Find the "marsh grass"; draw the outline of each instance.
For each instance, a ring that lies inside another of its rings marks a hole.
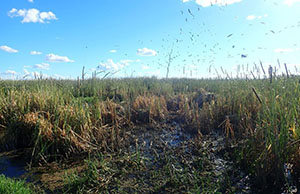
[[[36,192],[29,187],[25,182],[26,181],[22,181],[6,178],[4,175],[0,175],[0,193],[3,194],[35,194]]]
[[[288,78],[276,76],[271,83],[268,79],[260,79],[249,80],[245,79],[209,80],[175,79],[136,78],[116,79],[84,79],[75,81],[69,80],[52,80],[0,81],[0,124],[1,150],[8,150],[28,147],[32,150],[32,163],[45,163],[55,160],[59,161],[77,154],[100,153],[111,155],[118,153],[132,144],[130,136],[134,127],[149,125],[159,129],[164,122],[173,120],[181,124],[188,133],[195,134],[200,140],[203,135],[209,134],[213,131],[226,136],[228,146],[236,148],[232,157],[251,176],[255,186],[266,190],[272,189],[274,185],[281,186],[287,181],[284,175],[284,164],[292,164],[292,175],[297,181],[300,175],[299,114],[300,92],[298,78],[294,76]],[[109,188],[109,182],[105,182],[115,174],[119,173],[116,167],[105,168],[105,165],[124,165],[110,159],[103,159],[95,158],[86,164],[91,172],[82,176],[74,174],[71,182],[83,189],[81,185],[89,185],[94,188],[94,176],[100,176],[99,169],[103,170],[103,187]],[[181,185],[186,179],[166,165],[165,176],[170,178],[170,185]],[[196,99],[200,88],[215,95],[215,99],[205,102],[200,107]],[[133,165],[141,164],[142,159],[134,159],[136,156],[130,155],[119,159]],[[195,185],[188,181],[183,184]],[[126,172],[131,170],[126,167]],[[154,171],[153,177],[157,176]],[[191,187],[189,191],[195,189]]]

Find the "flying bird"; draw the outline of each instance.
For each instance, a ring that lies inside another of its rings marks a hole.
[[[226,37],[228,38],[232,36],[234,34],[230,34]]]
[[[189,8],[188,11],[190,14],[190,15],[194,17],[194,16]]]

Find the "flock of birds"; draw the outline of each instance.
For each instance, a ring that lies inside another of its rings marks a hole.
[[[265,42],[257,42],[256,48],[252,47],[250,48],[243,44],[242,40],[251,39],[255,42],[255,37],[246,34],[251,30],[253,31],[257,28],[264,30],[264,34],[255,35],[258,36],[265,35],[265,38],[270,35],[276,42],[276,37],[275,36],[291,29],[300,27],[300,21],[283,27],[280,29],[269,29],[273,26],[268,24],[264,19],[253,21],[246,21],[246,18],[242,18],[248,27],[243,31],[224,34],[228,29],[218,29],[212,24],[206,23],[202,18],[198,17],[198,13],[204,10],[199,7],[194,10],[190,8],[186,10],[181,10],[180,13],[184,21],[185,25],[179,28],[177,32],[169,33],[165,37],[161,39],[162,44],[158,52],[159,57],[145,65],[154,66],[150,64],[158,64],[157,70],[163,72],[169,67],[175,70],[184,77],[201,77],[204,68],[211,76],[211,74],[220,76],[222,74],[226,77],[230,76],[226,69],[223,69],[222,65],[218,62],[229,60],[236,65],[236,71],[241,72],[242,70],[250,74],[250,71],[256,71],[259,73],[260,69],[255,63],[251,57],[256,52],[268,51],[267,45],[263,45]],[[219,12],[226,12],[226,6],[219,6]],[[273,6],[278,6],[278,3],[273,2]],[[249,63],[253,66],[251,70],[249,67]],[[138,42],[143,45],[143,40]],[[217,29],[220,31],[213,31],[213,29]],[[299,45],[295,44],[292,46],[296,47]],[[243,75],[247,76],[245,72]],[[259,61],[259,59],[254,60]]]

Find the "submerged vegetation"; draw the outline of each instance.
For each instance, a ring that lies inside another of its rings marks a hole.
[[[52,188],[52,192],[78,193],[117,192],[139,192],[148,193],[171,192],[209,193],[244,193],[247,186],[256,192],[280,193],[283,188],[299,187],[300,169],[300,128],[299,117],[300,91],[298,77],[277,77],[271,84],[269,80],[246,80],[242,79],[228,80],[157,79],[153,78],[93,79],[72,81],[64,80],[46,80],[0,81],[0,150],[4,151],[27,148],[31,166],[47,166],[54,162],[61,163],[78,157],[86,159],[76,169],[65,173],[63,184],[56,188]],[[238,182],[247,179],[244,183]]]

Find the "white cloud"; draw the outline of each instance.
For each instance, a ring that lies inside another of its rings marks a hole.
[[[183,1],[183,3],[191,1],[189,0],[181,0]]]
[[[286,0],[282,3],[287,5],[290,6],[291,6],[295,3],[300,2],[300,0]]]
[[[138,49],[137,51],[137,55],[144,56],[156,56],[157,54],[158,53],[154,50],[146,48],[141,48],[143,49]]]
[[[17,75],[17,72],[13,70],[7,70],[7,72],[6,70],[4,74],[6,75],[10,75],[14,76]]]
[[[46,20],[50,20],[57,19],[54,13],[52,12],[42,12],[40,13],[40,17],[43,21]]]
[[[253,20],[257,17],[254,15],[250,15],[245,18],[248,20]]]
[[[254,15],[250,15],[245,18],[248,20],[261,19],[264,17],[268,17],[268,14],[264,14],[263,16],[259,15],[259,16]]]
[[[12,8],[8,13],[8,14],[11,18],[12,16],[9,15],[15,14],[19,11],[15,8]]]
[[[295,50],[290,48],[281,49],[283,48],[278,48],[273,51],[277,53],[283,53],[292,52]]]
[[[102,63],[101,62],[97,68],[103,70],[112,70],[117,71],[125,67],[126,66],[130,65],[131,62],[135,62],[132,60],[121,60],[120,62],[116,62],[116,64],[112,59],[108,59],[106,62]]]
[[[22,76],[24,80],[26,78],[32,79],[43,78],[43,79],[45,78],[49,78],[52,77],[48,75],[40,72],[35,71],[31,72],[30,73],[27,69],[23,69],[24,73]],[[55,73],[54,78],[58,78]]]
[[[41,55],[42,53],[43,52],[36,51],[32,51],[31,50],[30,55]]]
[[[127,60],[123,60],[119,61],[122,63],[127,65],[126,66],[130,64],[128,63],[136,62],[134,60],[126,59]]]
[[[50,64],[44,63],[40,63],[42,64],[37,64],[33,66],[36,68],[45,70],[49,70],[50,66]]]
[[[213,5],[223,6],[232,4],[237,3],[243,1],[241,0],[196,0],[195,2],[199,5],[203,7],[207,7]],[[183,2],[187,2],[187,0],[183,0]]]
[[[150,68],[150,67],[146,65],[142,65],[142,69],[146,70]]]
[[[0,46],[0,50],[1,50],[11,53],[16,53],[19,51],[17,50],[16,50],[7,46],[3,45],[5,46]]]
[[[49,54],[47,55],[46,56],[46,61],[51,62],[74,62],[74,60],[70,60],[69,58],[65,56],[61,56],[53,54]]]
[[[118,51],[116,50],[111,50],[108,52],[112,53],[116,53]]]
[[[28,2],[33,3],[35,1],[31,0],[28,0]]]
[[[37,23],[37,22],[42,23],[49,22],[46,20],[57,20],[57,18],[54,13],[50,11],[48,12],[41,12],[38,10],[33,8],[28,10],[24,9],[17,10],[16,8],[12,8],[8,13],[8,16],[11,17],[23,17],[22,23],[28,23],[30,22]]]

